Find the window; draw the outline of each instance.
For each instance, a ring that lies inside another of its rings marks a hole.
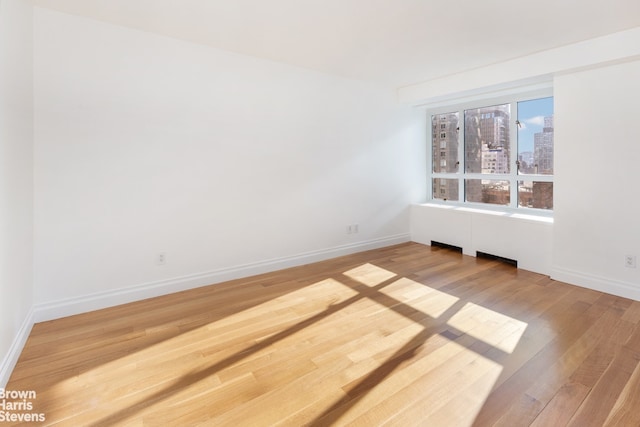
[[[431,143],[431,195],[433,199],[516,208],[522,208],[550,212],[553,208],[554,139],[553,98],[547,94],[538,94],[533,96],[490,102],[471,103],[430,112],[433,137]]]

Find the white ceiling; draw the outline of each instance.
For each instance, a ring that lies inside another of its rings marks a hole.
[[[368,80],[399,87],[519,57],[536,52],[640,26],[640,0],[448,0],[444,1],[426,0],[34,0],[37,6],[48,8],[200,43],[223,49],[353,78]]]

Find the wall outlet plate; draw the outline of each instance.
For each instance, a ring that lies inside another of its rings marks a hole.
[[[166,253],[162,252],[163,253],[158,253],[156,256],[156,264],[159,265],[165,265],[166,263]]]
[[[634,255],[625,255],[625,267],[630,268],[636,268],[636,256]]]

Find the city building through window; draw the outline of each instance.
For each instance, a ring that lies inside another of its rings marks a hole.
[[[546,96],[511,100],[507,102],[463,105],[429,113],[432,129],[430,173],[431,183],[431,198],[435,200],[503,206],[514,208],[525,208],[550,212],[553,208],[554,138],[553,97]]]

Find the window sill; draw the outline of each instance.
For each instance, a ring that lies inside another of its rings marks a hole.
[[[417,204],[417,206],[431,207],[459,212],[472,213],[495,216],[517,220],[532,221],[532,222],[552,224],[554,223],[553,212],[524,212],[512,210],[504,207],[488,208],[473,206],[467,206],[456,204],[454,204],[431,202],[421,204]]]

